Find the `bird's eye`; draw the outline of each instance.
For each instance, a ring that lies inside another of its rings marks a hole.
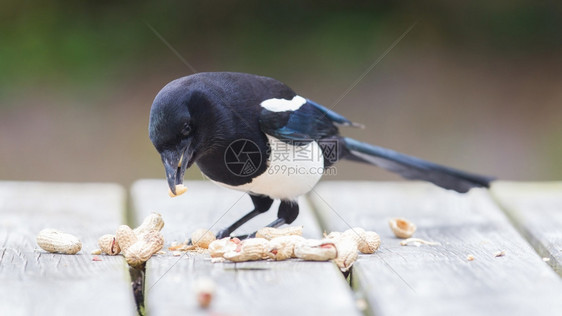
[[[191,132],[191,125],[190,127],[189,123],[185,123],[181,131],[181,134],[184,136],[188,136]]]

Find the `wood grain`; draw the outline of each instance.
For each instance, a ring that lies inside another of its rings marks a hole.
[[[353,274],[353,283],[366,298],[374,314],[380,315],[556,315],[562,312],[562,282],[516,231],[492,200],[487,191],[476,189],[465,195],[443,190],[429,184],[413,183],[330,182],[319,185],[310,195],[312,201],[328,230],[340,231],[356,225],[381,234],[382,243],[381,248],[375,255],[362,255],[354,267]],[[418,227],[414,237],[442,243],[438,246],[401,246],[389,228],[388,220],[394,217],[404,217],[414,222]],[[505,256],[495,257],[496,252],[505,251]],[[475,259],[471,261],[466,260],[468,255],[473,255]]]
[[[497,182],[493,186],[491,191],[494,197],[499,204],[507,213],[514,224],[540,255],[548,260],[547,262],[558,274],[562,276],[562,182],[526,183],[504,182]]]
[[[351,290],[334,264],[330,262],[305,262],[294,260],[279,262],[266,261],[239,263],[210,263],[208,255],[191,253],[176,258],[169,253],[153,257],[147,264],[145,304],[149,315],[194,314],[249,315],[285,315],[289,314],[302,315],[355,315],[359,313],[355,306]],[[183,241],[189,237],[189,233],[198,228],[210,228],[214,233],[228,225],[252,209],[250,198],[241,192],[224,189],[205,181],[197,181],[187,182],[188,192],[181,196],[172,199],[167,196],[166,182],[158,180],[145,180],[135,183],[132,189],[133,209],[139,222],[152,211],[157,211],[162,214],[166,224],[162,232],[166,240],[166,248],[172,240]],[[197,305],[193,288],[194,281],[203,277],[213,279],[217,286],[216,295],[209,310],[204,312]],[[321,236],[321,232],[305,200],[300,201],[301,213],[294,225],[304,225],[304,236],[317,238]],[[235,233],[242,234],[252,232],[275,219],[277,202],[270,211],[254,219]]]
[[[116,257],[100,256],[103,261],[92,262],[91,250],[97,248],[97,238],[103,234],[112,232],[123,221],[125,200],[125,193],[120,186],[105,184],[63,184],[20,182],[0,182],[0,315],[135,315],[136,311],[126,264],[121,256]],[[48,253],[38,247],[35,240],[37,233],[44,228],[55,228],[77,236],[83,243],[82,251],[75,255],[65,255]]]

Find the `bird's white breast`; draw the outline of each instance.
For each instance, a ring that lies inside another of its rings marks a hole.
[[[238,186],[232,186],[217,182],[217,184],[233,189],[253,193],[265,195],[275,199],[294,200],[299,196],[308,192],[315,186],[322,176],[324,165],[324,161],[321,149],[317,142],[313,141],[304,146],[295,146],[285,143],[274,137],[267,135],[270,145],[271,151],[268,161],[268,169],[262,174],[253,179],[250,183]]]

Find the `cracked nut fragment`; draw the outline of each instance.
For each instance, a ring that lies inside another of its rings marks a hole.
[[[336,241],[337,255],[333,261],[335,262],[342,272],[347,272],[358,258],[358,244],[354,238],[346,237],[342,237]]]
[[[119,254],[121,250],[119,244],[116,239],[116,236],[111,234],[107,234],[102,236],[98,239],[98,245],[103,253],[110,255],[115,255]]]
[[[295,246],[294,253],[296,257],[304,260],[319,261],[325,261],[337,258],[337,251],[335,243],[333,240],[324,239],[324,240],[311,240],[305,240]]]
[[[269,241],[263,238],[252,238],[241,241],[241,242],[234,251],[229,251],[225,253],[223,257],[228,260],[235,262],[251,261],[255,260],[259,260],[268,258],[267,252],[269,248]]]
[[[389,223],[390,227],[396,237],[401,238],[408,238],[412,236],[416,230],[416,225],[409,221],[403,218],[394,218],[389,221]]]
[[[259,229],[256,233],[256,237],[265,239],[270,240],[277,237],[293,235],[302,236],[303,226],[289,226],[291,227],[277,228],[270,227],[266,227]]]
[[[52,253],[75,254],[81,250],[82,244],[80,240],[76,237],[70,234],[65,233],[55,229],[47,228],[39,232],[36,238],[37,244],[43,249],[47,251]]]
[[[211,242],[208,247],[210,254],[211,258],[222,258],[225,253],[231,251],[235,251],[240,242],[241,241],[237,238],[226,237],[221,239]]]
[[[210,231],[206,229],[198,229],[193,232],[191,236],[191,240],[193,245],[198,247],[207,249],[212,242],[216,240],[216,238],[214,234]]]
[[[295,257],[294,250],[296,245],[304,241],[304,239],[302,236],[294,235],[287,236],[283,236],[274,238],[270,240],[269,245],[268,254],[269,258],[279,261],[284,260]]]
[[[178,184],[180,185],[176,185],[175,188],[176,194],[175,194],[170,190],[172,189],[168,189],[168,195],[171,197],[175,197],[183,194],[187,191],[187,187],[186,187],[182,184]]]

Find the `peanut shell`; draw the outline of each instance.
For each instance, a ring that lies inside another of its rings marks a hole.
[[[358,245],[355,239],[350,237],[343,237],[336,241],[337,255],[335,259],[333,260],[338,266],[343,273],[349,270],[358,257],[358,250],[357,252]]]
[[[210,231],[206,229],[197,229],[192,233],[191,238],[192,244],[199,247],[207,249],[212,242],[216,240],[216,238],[214,234]]]
[[[211,242],[208,247],[210,254],[211,258],[222,258],[225,252],[226,253],[227,252],[236,250],[237,246],[237,245],[230,237],[226,237],[221,239]]]
[[[116,240],[122,252],[125,253],[126,251],[130,246],[138,241],[138,237],[130,227],[126,225],[120,225],[117,230],[116,233]]]
[[[270,227],[266,227],[259,229],[256,233],[256,237],[265,239],[270,240],[274,238],[284,236],[295,235],[302,236],[303,226],[289,226],[291,227],[277,228]]]
[[[322,240],[318,240],[308,239],[310,240],[305,240],[297,244],[294,249],[294,253],[296,257],[304,260],[319,261],[325,261],[333,259],[337,257],[337,251],[336,246],[333,240],[327,239]]]
[[[36,238],[37,244],[43,249],[47,251],[52,253],[75,254],[81,250],[82,244],[80,240],[76,237],[70,234],[64,233],[58,230],[54,229],[47,228],[39,232]]]
[[[279,261],[284,260],[295,257],[294,250],[296,244],[300,243],[305,240],[302,236],[294,235],[287,236],[283,236],[274,238],[271,241],[270,239],[268,253],[269,258]]]
[[[223,257],[228,260],[235,262],[259,260],[268,258],[267,252],[269,248],[269,241],[263,238],[250,238],[242,241],[238,246],[236,250],[232,251],[226,252]]]
[[[124,255],[127,263],[133,267],[138,267],[148,260],[152,255],[161,250],[164,244],[164,237],[158,232],[154,231],[148,233],[143,236],[143,238],[132,245],[125,251]]]
[[[389,225],[396,237],[401,238],[410,238],[414,233],[416,229],[416,225],[406,219],[402,218],[394,218],[389,221]]]
[[[362,253],[367,254],[371,254],[375,252],[379,247],[381,243],[381,240],[379,235],[375,232],[370,231],[366,231],[362,236],[362,237],[358,244],[358,250]]]
[[[138,238],[141,238],[141,235],[145,234],[152,231],[161,231],[164,225],[164,222],[162,218],[161,214],[156,213],[152,213],[143,220],[142,224],[133,230],[135,234],[136,234]]]
[[[115,235],[107,234],[102,236],[98,239],[98,245],[103,253],[110,255],[115,255],[119,254],[121,250],[119,244],[116,239]]]

